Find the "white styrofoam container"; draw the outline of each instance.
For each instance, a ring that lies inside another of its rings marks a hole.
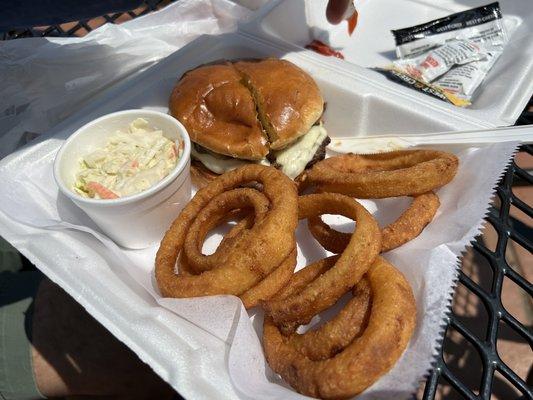
[[[94,241],[79,232],[66,233],[49,231],[28,242],[13,240],[11,236],[35,234],[35,229],[17,222],[17,210],[8,214],[0,212],[0,232],[52,280],[64,289],[116,337],[125,343],[164,379],[173,382],[184,397],[198,399],[233,399],[238,397],[225,368],[228,346],[224,341],[197,328],[194,324],[162,307],[138,284],[109,259],[105,248],[94,246]],[[237,33],[218,36],[203,36],[145,71],[105,91],[90,103],[30,144],[28,148],[12,154],[1,161],[0,166],[15,163],[37,163],[53,160],[60,144],[83,125],[103,115],[121,110],[141,108],[167,112],[169,95],[178,78],[186,71],[201,64],[220,59],[273,56],[286,58],[308,71],[318,83],[328,104],[326,115],[326,126],[332,135],[340,136],[399,131],[405,132],[446,131],[459,125],[472,129],[477,125],[453,118],[437,120],[431,116],[433,112],[422,100],[416,109],[396,101],[392,92],[376,97],[377,87],[364,79],[354,75],[342,65],[332,65],[314,53],[303,53],[296,46],[269,42]],[[205,359],[209,362],[201,362],[202,370],[176,370],[177,361],[191,357]],[[68,212],[79,213],[78,209],[62,199],[61,204]],[[147,272],[153,268],[153,257],[144,263]],[[37,167],[34,173],[48,173],[43,168]],[[132,258],[132,252],[126,252]]]
[[[62,141],[84,124],[107,113],[133,108],[143,108],[166,112],[169,95],[178,78],[187,70],[214,60],[247,57],[282,57],[295,63],[310,73],[317,82],[329,106],[325,116],[327,128],[331,136],[368,135],[378,133],[444,131],[455,129],[471,129],[479,126],[477,121],[451,114],[446,115],[445,103],[415,96],[409,91],[400,95],[382,82],[368,80],[363,74],[353,74],[353,66],[347,63],[333,63],[317,54],[303,51],[298,47],[275,39],[268,40],[237,33],[213,37],[207,36],[201,37],[154,66],[103,93],[91,103],[67,119],[27,148],[8,156],[0,163],[0,167],[33,164],[32,174],[52,173],[39,166],[49,164],[53,159]],[[24,217],[0,208],[0,232],[19,249],[51,279],[59,284],[113,334],[128,345],[164,379],[173,383],[185,397],[199,399],[221,399],[238,397],[226,370],[228,348],[224,339],[209,334],[199,329],[194,323],[163,308],[137,283],[114,262],[109,262],[108,251],[80,232],[47,231],[45,235],[17,220]],[[148,257],[140,259],[145,278],[153,268],[153,253]],[[73,205],[58,198],[61,202],[63,217],[79,212]],[[201,370],[196,370],[178,361],[201,358]],[[126,257],[135,258],[135,253],[125,252]],[[32,241],[25,240],[26,235],[32,233]],[[53,192],[55,188],[42,188]]]
[[[366,67],[384,67],[396,58],[394,38],[390,30],[412,26],[457,12],[487,4],[491,0],[355,0],[360,15],[354,37],[348,38],[346,23],[336,26],[327,23],[325,16],[326,0],[274,0],[259,10],[249,22],[240,26],[240,30],[249,34],[283,42],[297,46],[303,54],[311,51],[302,48],[315,37],[328,37],[332,43],[341,45],[345,60],[321,56],[330,65],[341,66],[357,79],[365,81],[376,89],[372,95],[374,99],[392,101],[408,108],[416,108],[418,112],[438,121],[446,121],[453,118],[454,130],[464,130],[464,125],[473,123],[480,127],[512,126],[521,113],[533,93],[533,0],[499,0],[506,27],[513,32],[504,52],[490,72],[476,94],[472,105],[465,109],[448,104],[390,81],[380,74]],[[421,129],[431,132],[436,131],[425,124]],[[363,133],[374,133],[373,129]],[[419,109],[421,103],[426,106]],[[456,119],[464,123],[455,123]]]

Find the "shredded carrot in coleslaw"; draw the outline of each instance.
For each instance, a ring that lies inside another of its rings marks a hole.
[[[144,191],[159,182],[173,170],[182,154],[181,149],[182,143],[176,143],[165,137],[162,131],[150,129],[147,121],[139,117],[133,121],[126,132],[118,131],[108,139],[106,146],[89,153],[80,160],[80,169],[76,175],[76,180],[73,190],[77,193],[85,197],[100,199],[112,199],[135,194]]]

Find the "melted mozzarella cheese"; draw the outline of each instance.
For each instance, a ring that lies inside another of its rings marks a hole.
[[[313,158],[318,149],[327,136],[327,130],[320,124],[312,127],[308,132],[293,143],[284,149],[274,152],[275,162],[280,165],[280,169],[288,176],[293,179],[299,175]],[[258,161],[252,161],[222,156],[218,157],[208,152],[199,152],[193,145],[191,152],[193,157],[202,163],[206,168],[215,173],[222,174],[229,171],[250,163],[257,163],[263,165],[270,165],[270,163],[266,158]]]
[[[279,151],[275,152],[275,156],[276,162],[281,166],[281,170],[288,176],[293,179],[303,172],[306,166],[313,158],[320,146],[327,136],[327,130],[320,124],[312,127],[309,132],[287,147]]]

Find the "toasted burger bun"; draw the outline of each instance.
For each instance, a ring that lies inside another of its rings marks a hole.
[[[307,132],[322,114],[324,101],[314,80],[304,71],[288,61],[276,59],[267,59],[202,66],[188,72],[182,77],[172,92],[169,104],[170,113],[184,124],[190,135],[192,141],[214,152],[237,158],[255,160],[264,158],[270,150],[280,150]]]
[[[170,97],[169,106],[171,115],[178,119],[186,128],[192,141],[214,152],[237,158],[256,160],[264,158],[269,153],[269,147],[257,116],[256,106],[250,92],[241,82],[241,76],[231,64],[220,64],[203,66],[187,72],[175,87]]]
[[[241,72],[244,78],[244,82],[251,92],[257,106],[260,121],[269,138],[270,148],[274,150],[282,149],[299,137],[307,133],[312,126],[321,116],[323,112],[324,102],[316,83],[306,72],[288,61],[276,59],[265,59],[267,60],[241,61],[234,64],[235,68]]]
[[[289,146],[321,146],[314,152],[323,158],[326,134],[311,128],[320,120],[324,109],[324,102],[317,85],[307,73],[288,61],[276,59],[260,60],[243,60],[233,63],[227,62],[201,66],[184,74],[173,90],[169,103],[170,113],[182,123],[188,131],[192,142],[200,146],[196,148],[199,153],[216,153],[236,159],[256,161],[267,158],[272,164],[291,176],[310,161],[302,157],[293,163],[291,157],[299,157],[300,150]],[[195,160],[190,168],[195,186],[201,187],[214,179],[218,174],[210,170],[218,156],[214,154],[213,160]],[[308,133],[311,135],[298,142],[299,138]],[[219,165],[213,171],[224,169]],[[229,161],[229,165],[239,165]]]

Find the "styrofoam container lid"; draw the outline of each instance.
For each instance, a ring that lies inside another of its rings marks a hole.
[[[342,65],[354,74],[377,84],[398,95],[397,101],[403,104],[410,103],[405,99],[406,93],[411,92],[409,97],[417,98],[436,109],[435,102],[429,100],[429,96],[401,86],[367,67],[384,67],[396,58],[394,39],[391,30],[415,25],[457,12],[487,4],[488,0],[463,1],[459,0],[426,1],[410,0],[355,0],[359,15],[357,27],[352,37],[347,35],[346,21],[337,26],[327,23],[325,15],[327,0],[274,0],[256,12],[255,17],[239,27],[241,31],[251,35],[298,46],[302,52],[311,52],[302,48],[314,38],[326,38],[332,45],[341,47],[345,60],[321,56],[330,65]],[[471,106],[464,109],[442,102],[443,117],[451,115],[474,122],[480,127],[510,126],[514,124],[533,93],[533,1],[500,0],[500,5],[507,30],[512,33],[503,53],[478,90]],[[377,97],[381,90],[376,90]]]
[[[369,136],[383,134],[410,134],[477,129],[481,126],[491,128],[490,124],[482,124],[476,119],[450,113],[446,103],[428,96],[416,96],[416,92],[400,86],[398,92],[394,86],[386,85],[379,81],[370,79],[363,72],[373,72],[347,63],[333,63],[327,58],[313,52],[304,51],[295,45],[285,43],[276,39],[266,39],[238,32],[217,36],[203,36],[168,57],[137,76],[131,81],[126,81],[101,95],[92,105],[99,112],[92,114],[84,110],[72,116],[71,120],[87,123],[89,114],[94,118],[107,112],[132,108],[148,108],[168,113],[168,99],[174,85],[185,72],[200,65],[223,59],[259,58],[274,57],[283,58],[296,64],[310,74],[317,83],[327,104],[324,116],[325,126],[330,137],[361,136]],[[361,71],[354,73],[354,67]],[[66,121],[57,127],[62,128]]]

